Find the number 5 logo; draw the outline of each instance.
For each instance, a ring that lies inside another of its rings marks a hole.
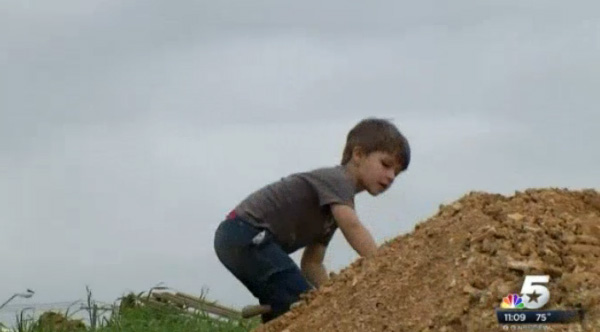
[[[550,296],[550,292],[547,287],[540,284],[548,284],[550,277],[549,275],[536,275],[534,276],[526,276],[524,282],[522,286],[521,293],[525,307],[525,308],[530,309],[538,309],[544,306],[548,301]]]

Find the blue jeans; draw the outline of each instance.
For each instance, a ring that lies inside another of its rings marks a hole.
[[[267,229],[263,241],[257,245],[251,240],[264,230],[250,224],[238,216],[234,216],[221,222],[216,231],[214,241],[214,248],[218,258],[225,267],[258,299],[260,304],[270,304],[272,312],[262,315],[262,321],[266,322],[283,314],[289,310],[291,304],[299,300],[299,295],[313,288],[302,274],[300,269],[275,240],[272,234]]]

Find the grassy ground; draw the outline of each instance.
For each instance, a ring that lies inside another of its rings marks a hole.
[[[202,313],[183,314],[178,310],[155,309],[147,307],[127,309],[97,324],[84,326],[80,324],[68,323],[64,320],[53,318],[54,324],[41,324],[37,321],[29,320],[19,320],[13,331],[22,332],[116,332],[189,332],[195,331],[218,332],[245,332],[250,331],[260,323],[256,320],[231,320],[217,319]]]
[[[115,332],[119,331],[128,332],[173,332],[196,331],[219,332],[244,332],[249,331],[259,323],[255,320],[251,321],[243,320],[230,320],[216,319],[201,313],[183,315],[174,310],[172,311],[147,308],[136,308],[123,313],[95,331],[102,332]]]
[[[73,316],[68,311],[63,313],[46,312],[35,319],[27,315],[23,312],[17,317],[15,327],[8,331],[15,332],[155,332],[245,332],[250,331],[260,324],[259,318],[249,319],[231,319],[217,318],[202,312],[191,312],[172,307],[134,304],[123,305],[124,301],[121,301],[121,305],[111,307],[107,313],[103,315],[99,307],[89,300],[85,310],[88,317],[86,325],[80,320],[69,319]],[[0,332],[8,330],[0,328]],[[130,294],[130,299],[136,295]]]

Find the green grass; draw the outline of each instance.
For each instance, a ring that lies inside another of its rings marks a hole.
[[[113,314],[110,318],[96,324],[83,327],[79,325],[65,323],[61,324],[42,324],[32,319],[19,320],[14,331],[19,332],[112,332],[187,332],[196,331],[219,332],[245,332],[250,331],[259,324],[257,320],[251,320],[217,319],[203,313],[187,313],[183,314],[176,309],[169,310],[146,307],[139,307],[125,310],[117,314]]]
[[[177,310],[154,309],[147,307],[126,310],[110,320],[103,326],[94,330],[100,332],[115,332],[119,331],[134,332],[172,332],[195,331],[220,332],[244,332],[249,331],[257,325],[257,321],[215,319],[204,313],[182,314]]]
[[[121,298],[120,304],[102,308],[91,299],[91,293],[88,288],[88,303],[76,312],[84,311],[88,318],[88,324],[83,324],[82,320],[72,320],[73,313],[68,310],[64,313],[47,312],[35,319],[24,311],[17,315],[15,327],[12,331],[17,332],[185,332],[245,332],[250,331],[260,324],[259,318],[249,319],[231,319],[219,318],[200,311],[188,311],[173,307],[161,305],[139,305],[139,299],[143,297],[141,293],[137,295],[130,294]]]

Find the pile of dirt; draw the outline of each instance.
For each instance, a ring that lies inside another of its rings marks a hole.
[[[542,309],[567,309],[582,308],[585,313],[583,321],[564,325],[551,324],[551,331],[600,331],[600,194],[594,190],[573,191],[564,189],[551,188],[547,189],[532,189],[509,196],[479,192],[471,192],[452,204],[441,206],[437,214],[416,226],[413,232],[396,238],[382,245],[377,255],[371,259],[360,258],[336,275],[326,284],[304,297],[303,303],[281,317],[257,328],[256,332],[377,331],[443,332],[458,331],[501,331],[495,312],[504,297],[511,293],[520,293],[525,275],[542,274],[550,275],[550,300]]]
[[[83,321],[79,319],[68,319],[65,315],[57,312],[49,311],[42,314],[39,318],[33,329],[35,331],[50,331],[73,332],[82,332],[86,331],[86,327]]]

